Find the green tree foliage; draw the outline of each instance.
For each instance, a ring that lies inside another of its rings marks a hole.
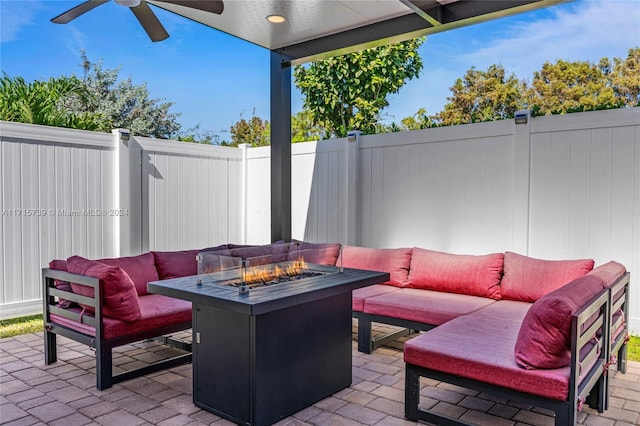
[[[534,72],[533,78],[530,84],[518,80],[513,74],[506,78],[506,72],[501,65],[492,65],[485,71],[479,71],[472,67],[462,78],[458,78],[451,89],[452,95],[442,111],[434,116],[428,117],[431,121],[423,121],[421,125],[428,127],[512,118],[515,111],[519,109],[531,109],[535,115],[544,115],[614,108],[640,106],[640,48],[632,48],[625,59],[613,58],[613,67],[609,58],[602,58],[597,64],[586,61],[571,61],[558,60],[554,63],[545,63],[539,71]],[[411,130],[415,128],[414,117],[403,118],[401,129]]]
[[[188,142],[202,144],[227,145],[229,144],[220,140],[220,136],[211,130],[207,130],[201,129],[199,124],[194,127],[180,132],[176,139],[183,142]]]
[[[313,113],[309,110],[304,110],[292,116],[292,143],[310,141],[318,141],[327,138],[327,131],[313,122]]]
[[[86,113],[99,114],[104,117],[98,130],[109,131],[114,128],[127,128],[135,135],[167,139],[176,136],[180,128],[177,118],[179,114],[169,112],[169,108],[174,104],[157,99],[151,99],[146,83],[135,86],[130,78],[119,80],[120,68],[112,69],[103,69],[101,62],[95,63],[90,62],[84,51],[81,51],[82,65],[84,72],[83,82],[89,95],[68,103],[67,107],[76,113]]]
[[[434,127],[435,124],[431,117],[427,115],[426,109],[421,108],[412,116],[403,118],[401,121],[401,128],[405,131],[425,129],[427,128]]]
[[[429,116],[424,108],[421,108],[413,115],[402,119],[399,124],[395,122],[389,124],[379,123],[376,126],[376,133],[387,133],[409,131],[424,129],[437,126],[432,117]]]
[[[308,66],[296,66],[294,70],[294,81],[304,96],[304,107],[311,111],[314,123],[328,130],[330,136],[344,137],[350,129],[358,129],[366,133],[374,133],[380,111],[388,105],[387,96],[396,92],[409,80],[417,76],[422,67],[422,60],[416,51],[425,39],[420,38],[391,45],[383,46],[320,61],[313,63]]]
[[[611,72],[610,62],[605,57],[597,64],[586,61],[579,61],[571,62],[563,60],[559,60],[552,64],[545,62],[541,70],[534,72],[533,80],[529,92],[529,104],[534,111],[536,115],[560,114],[569,112],[613,108],[621,106],[610,83],[609,76]]]
[[[623,60],[619,58],[614,58],[614,66],[610,77],[612,86],[617,98],[621,100],[626,107],[640,106],[640,47],[629,50],[627,58]]]
[[[228,145],[232,146],[236,146],[240,144],[248,144],[254,147],[270,145],[270,123],[256,116],[255,117],[255,110],[251,117],[248,121],[243,117],[230,128],[232,142]]]
[[[525,84],[517,79],[514,74],[507,76],[505,69],[500,65],[493,64],[485,71],[478,70],[473,67],[467,71],[463,77],[457,79],[451,88],[452,96],[447,98],[450,102],[445,105],[444,109],[433,118],[441,125],[450,125],[497,120],[513,117],[514,113],[525,106],[524,94],[526,90]]]
[[[70,111],[65,108],[66,104],[83,98],[87,96],[86,88],[77,77],[68,77],[52,78],[47,81],[35,81],[29,84],[21,77],[11,78],[4,72],[0,82],[0,120],[25,123],[90,130],[95,130],[99,128],[102,117],[96,113]]]

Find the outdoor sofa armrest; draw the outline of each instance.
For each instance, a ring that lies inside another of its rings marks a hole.
[[[45,327],[51,323],[50,313],[52,313],[80,323],[95,327],[96,331],[96,336],[101,336],[103,315],[102,313],[103,297],[102,282],[100,279],[72,273],[65,271],[55,270],[48,268],[43,268],[42,272],[44,289],[43,293],[44,309],[44,317]],[[55,286],[55,280],[65,281],[75,284],[90,287],[94,289],[94,297],[91,297],[60,289]],[[93,309],[92,315],[84,315],[59,307],[56,298],[60,299],[64,299]]]

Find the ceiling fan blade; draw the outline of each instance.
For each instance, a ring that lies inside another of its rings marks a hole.
[[[200,10],[217,14],[222,14],[224,8],[224,4],[222,0],[159,0],[159,1]]]
[[[140,5],[130,8],[152,41],[155,42],[163,40],[169,37],[169,35],[154,13],[146,2],[147,1],[142,0]]]
[[[51,22],[61,24],[65,24],[80,16],[96,7],[102,5],[110,0],[89,0],[71,9],[52,19],[51,18]]]

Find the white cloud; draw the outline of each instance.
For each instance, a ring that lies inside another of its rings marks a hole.
[[[598,61],[602,57],[625,57],[629,48],[640,46],[640,0],[589,0],[570,4],[565,7],[548,8],[548,17],[529,22],[524,18],[505,28],[503,39],[493,39],[484,47],[462,56],[461,61],[474,64],[477,68],[484,69],[494,63],[499,62],[509,71],[513,72],[520,78],[530,78],[533,72],[540,69],[544,62],[554,62],[558,59]]]
[[[0,1],[0,44],[12,41],[17,39],[21,30],[26,27],[34,25],[34,17],[42,7],[41,2],[33,1],[26,2],[22,1],[5,1]]]
[[[456,79],[462,77],[470,67],[485,70],[492,64],[501,64],[508,73],[514,73],[518,78],[530,80],[534,71],[540,70],[544,62],[554,62],[558,59],[597,61],[601,58],[626,57],[629,48],[640,46],[640,0],[580,0],[575,2],[553,7],[540,11],[445,32],[428,37],[420,52],[425,66],[419,78],[406,84],[399,93],[390,97],[390,106],[386,112],[385,122],[397,121],[413,114],[423,106],[430,115],[442,110],[451,94],[450,89]]]

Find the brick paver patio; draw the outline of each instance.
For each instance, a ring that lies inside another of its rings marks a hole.
[[[232,423],[193,406],[191,365],[186,365],[119,384],[105,391],[95,389],[95,360],[90,348],[59,336],[58,362],[49,366],[44,366],[42,332],[0,340],[0,425],[110,425],[117,426],[140,425],[228,425]],[[387,426],[414,425],[403,418],[404,366],[400,341],[366,355],[358,352],[353,342],[353,380],[351,386],[282,421],[277,425],[381,425]],[[536,407],[526,406],[435,381],[423,381],[421,404],[478,425],[553,425],[552,414]],[[640,424],[640,363],[631,362],[626,375],[612,372],[610,409],[601,415],[586,406],[578,416],[580,424],[587,426]],[[119,348],[113,363],[123,369],[172,354],[175,350],[154,341]]]

